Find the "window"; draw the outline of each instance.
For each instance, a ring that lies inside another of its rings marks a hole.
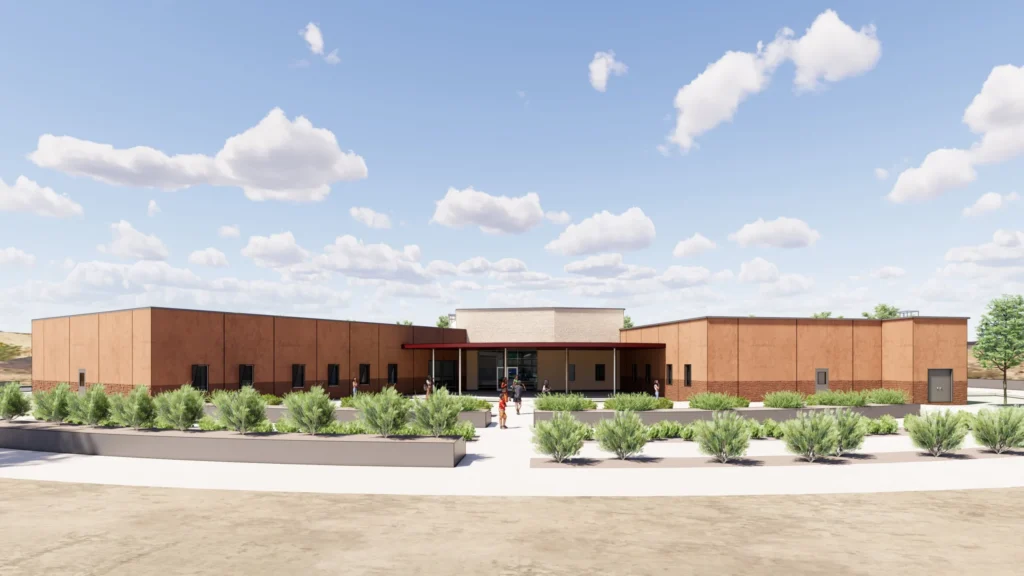
[[[86,372],[84,369],[80,369],[78,375],[78,381],[79,391],[84,391],[86,386],[86,382],[85,378],[86,376]]]
[[[197,389],[205,391],[208,390],[208,365],[192,365],[192,386]]]
[[[398,385],[398,364],[388,364],[387,369],[387,384]]]
[[[605,381],[605,364],[595,364],[595,381],[600,382]]]
[[[305,364],[292,364],[292,388],[305,388]]]
[[[648,384],[652,383],[651,382],[651,365],[649,364],[645,364],[645,382]]]
[[[339,385],[340,375],[340,368],[338,364],[329,364],[327,372],[328,386],[331,387],[335,387]]]
[[[359,364],[359,384],[370,384],[370,364]]]
[[[568,364],[568,376],[570,382],[576,382],[576,368],[575,364]]]
[[[239,364],[239,387],[252,386],[254,381],[254,365],[244,364]]]
[[[631,367],[631,377],[633,382],[637,382],[637,364],[632,364]]]
[[[684,364],[684,386],[689,387],[692,385],[691,374],[691,364]]]
[[[667,365],[667,370],[666,375],[667,385],[672,385],[673,383],[673,367],[672,363]]]

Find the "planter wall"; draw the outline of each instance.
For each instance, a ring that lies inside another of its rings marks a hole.
[[[485,428],[489,426],[492,420],[492,416],[490,410],[478,410],[474,411],[460,412],[459,421],[469,421],[477,428]],[[335,416],[338,421],[343,423],[353,421],[358,419],[358,411],[354,408],[336,408],[335,412]],[[266,406],[266,412],[268,420],[273,423],[277,421],[288,410],[282,405],[275,406]],[[212,417],[216,415],[216,409],[214,405],[210,404],[206,404],[204,408],[204,413]]]
[[[61,453],[141,458],[258,463],[357,466],[455,467],[466,454],[465,440],[458,438],[415,438],[387,439],[369,436],[312,437],[298,434],[264,435],[254,434],[245,436],[232,432],[137,431],[129,429],[109,429],[27,422],[0,422],[0,448]]]
[[[683,408],[636,412],[646,426],[663,421],[669,421],[685,424],[700,420],[712,420],[714,411]],[[778,422],[796,418],[801,413],[811,413],[823,410],[833,410],[837,407],[816,407],[797,409],[769,408],[740,408],[733,410],[746,418],[753,418],[760,421],[770,418]],[[920,404],[905,404],[903,405],[870,405],[862,407],[850,407],[855,411],[871,418],[878,418],[886,414],[900,419],[909,414],[920,414]],[[616,411],[608,410],[571,411],[571,413],[576,419],[589,425],[595,425],[602,420],[613,418]],[[552,419],[553,411],[534,411],[534,423]]]

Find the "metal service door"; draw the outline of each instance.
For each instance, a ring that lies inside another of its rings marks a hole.
[[[829,386],[828,369],[816,369],[815,391],[818,392],[829,391]]]
[[[952,402],[952,388],[953,382],[951,369],[928,369],[928,402]]]

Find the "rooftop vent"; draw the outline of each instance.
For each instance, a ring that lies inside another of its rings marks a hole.
[[[449,319],[449,328],[456,328],[456,317],[457,317],[455,313],[451,313],[448,315]]]
[[[920,316],[919,311],[913,310],[902,310],[898,312],[899,318],[907,318]]]

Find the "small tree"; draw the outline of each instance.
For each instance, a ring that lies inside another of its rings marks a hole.
[[[204,411],[205,399],[203,393],[189,385],[185,385],[177,389],[161,393],[155,397],[154,401],[158,422],[182,431],[188,430],[202,418]]]
[[[441,328],[450,328],[450,317],[447,315],[440,315],[436,323],[436,327]]]
[[[428,432],[432,436],[437,437],[454,428],[457,423],[461,410],[461,404],[457,397],[451,395],[446,388],[440,388],[425,399],[414,401],[413,417],[417,426]]]
[[[553,414],[551,420],[536,423],[533,429],[532,442],[539,452],[551,456],[555,461],[560,463],[579,454],[589,433],[589,427],[575,419],[569,412],[558,412]]]
[[[811,317],[817,319],[826,319],[831,318],[833,312],[829,311],[819,312],[813,313]]]
[[[248,432],[255,429],[266,421],[265,402],[260,393],[251,387],[246,387],[238,391],[217,390],[213,395],[212,402],[217,408],[217,421],[229,429],[234,430],[244,435]]]
[[[886,319],[894,319],[899,317],[899,309],[894,306],[882,303],[876,305],[872,313],[862,311],[862,317],[870,319],[877,319],[881,320]]]
[[[5,384],[0,390],[0,419],[10,420],[14,418],[26,415],[31,409],[31,401],[20,389],[20,384],[16,382]]]
[[[990,302],[977,327],[977,341],[973,348],[973,354],[984,368],[1001,370],[1003,377],[1003,404],[1007,405],[1007,373],[1009,369],[1019,365],[1024,359],[1024,295],[1005,295]]]
[[[108,419],[110,412],[110,402],[102,384],[96,384],[89,387],[84,395],[72,395],[69,413],[69,419],[87,425],[96,426]]]
[[[156,410],[154,401],[146,387],[137,386],[127,395],[115,395],[110,398],[110,408],[111,418],[119,425],[136,429],[149,428],[154,424],[156,417]]]
[[[613,418],[600,421],[595,430],[595,437],[601,449],[613,453],[620,459],[626,459],[634,455],[641,453],[648,439],[648,433],[639,416],[634,411],[618,411]]]
[[[301,431],[313,435],[327,428],[335,419],[335,408],[328,395],[322,387],[314,387],[308,392],[289,393],[284,396],[284,404],[288,410],[287,419]]]
[[[56,386],[53,390],[47,391],[33,391],[34,416],[38,419],[52,422],[61,423],[69,416],[72,394],[68,383],[62,382]]]
[[[629,315],[624,315],[622,328],[625,329],[630,329],[634,327],[633,321]]]
[[[399,393],[392,387],[388,387],[376,394],[358,395],[355,401],[356,407],[360,412],[362,420],[370,431],[386,438],[397,433],[408,423],[411,410],[410,401]]]

